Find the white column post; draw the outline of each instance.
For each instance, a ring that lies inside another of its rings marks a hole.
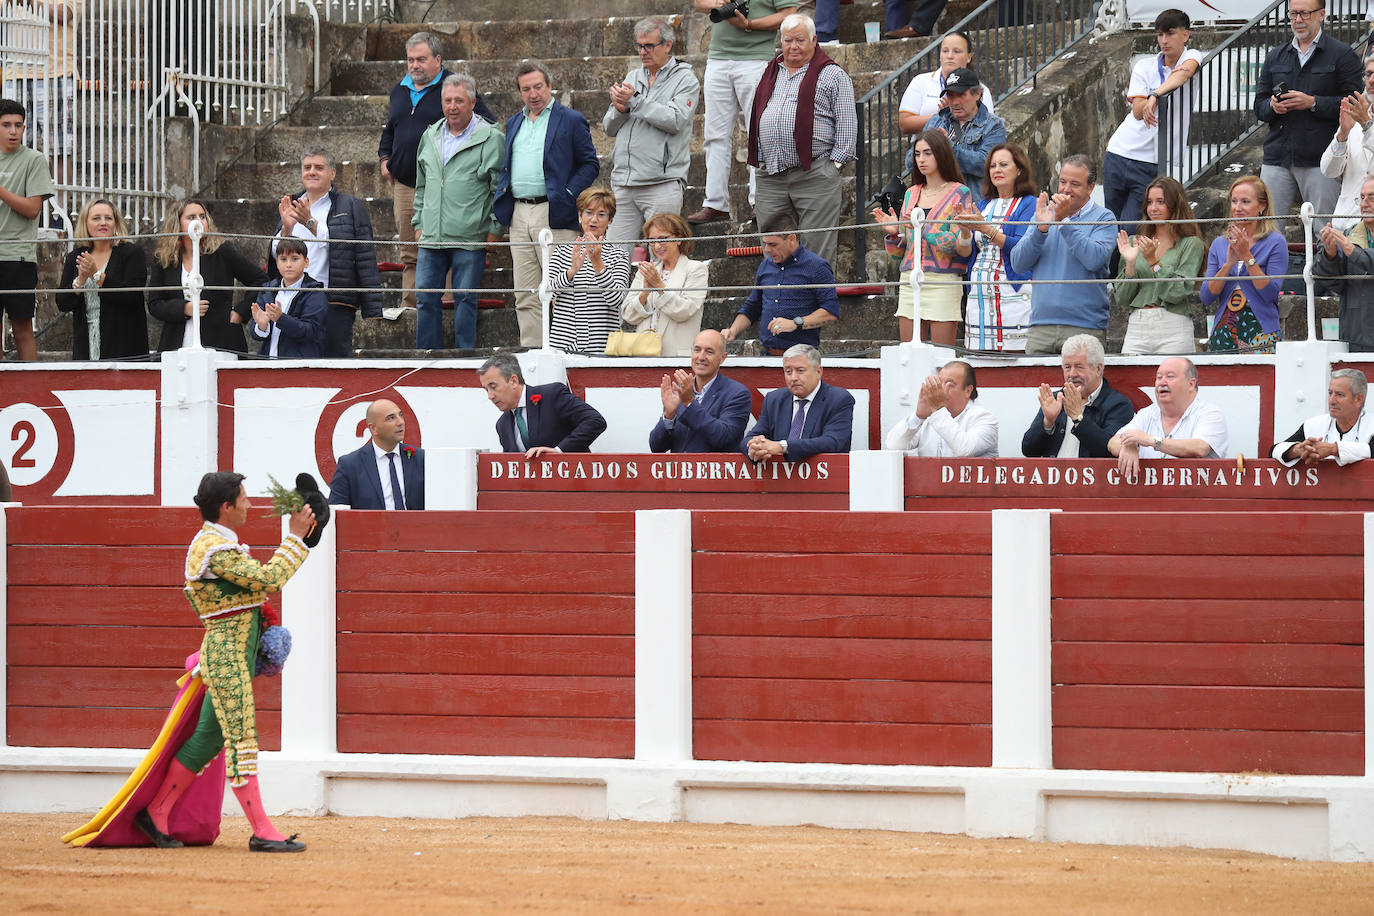
[[[425,448],[426,475],[425,488],[426,509],[459,510],[469,511],[477,509],[478,471],[478,450],[474,448]]]
[[[548,384],[557,382],[567,384],[567,376],[565,354],[561,351],[546,349],[527,351],[518,355],[524,381],[530,385]]]
[[[687,510],[642,510],[636,512],[635,561],[635,761],[645,765],[615,773],[607,782],[607,814],[613,819],[668,821],[682,818],[682,792],[673,768],[692,759],[691,607],[692,599],[691,547],[691,513]]]
[[[1051,510],[993,510],[992,515],[992,693],[993,767],[1048,769],[1052,767],[1051,664],[1050,624],[1051,616],[1050,544]]]
[[[163,353],[161,365],[161,433],[160,482],[161,504],[165,506],[190,506],[201,478],[205,473],[218,469],[217,378],[217,351],[206,349],[181,349]]]
[[[1334,342],[1315,339],[1310,341],[1281,341],[1276,349],[1274,388],[1274,437],[1281,440],[1312,416],[1326,412],[1326,397],[1331,359],[1339,352]]]
[[[336,619],[335,596],[337,560],[337,523],[349,510],[331,506],[333,514],[318,543],[299,570],[280,593],[282,622],[292,633],[292,652],[282,674],[281,746],[284,754],[302,756],[336,753]],[[287,532],[287,520],[283,518],[283,537]]]
[[[850,452],[850,511],[902,511],[904,507],[904,456],[902,452],[882,450],[865,450]]]
[[[953,351],[946,348],[938,348],[922,342],[910,342],[899,345],[882,347],[880,358],[880,374],[881,390],[880,413],[880,436],[901,418],[911,413],[915,408],[920,387],[925,378],[936,373],[941,365],[954,357]]]

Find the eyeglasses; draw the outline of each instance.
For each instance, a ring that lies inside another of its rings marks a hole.
[[[663,237],[649,237],[648,241],[650,245],[659,245],[666,244],[673,241],[677,237],[669,236],[665,236]]]
[[[640,43],[636,42],[634,46],[637,52],[648,52],[666,43],[661,39],[660,41],[652,43]]]
[[[1288,15],[1290,19],[1295,20],[1307,21],[1324,11],[1324,7],[1319,7],[1311,10],[1296,10],[1290,9]]]
[[[581,215],[587,218],[594,218],[609,219],[611,214],[603,210],[598,210],[596,211],[584,209],[584,210],[579,211]]]

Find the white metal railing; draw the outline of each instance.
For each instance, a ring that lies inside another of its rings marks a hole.
[[[198,159],[198,134],[202,124],[268,125],[288,110],[285,17],[290,13],[309,14],[319,35],[319,22],[364,23],[390,14],[393,0],[0,0],[0,73],[4,96],[21,101],[29,112],[25,142],[46,156],[59,192],[43,214],[43,226],[70,222],[84,199],[96,194],[111,197],[135,230],[150,230],[160,221],[167,201],[199,190],[173,183],[168,170],[167,119],[178,116],[192,116],[197,136],[192,138],[193,157]],[[317,87],[319,83],[318,59],[314,60]]]

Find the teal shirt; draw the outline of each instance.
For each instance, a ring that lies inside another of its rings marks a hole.
[[[547,196],[547,189],[543,166],[543,160],[547,128],[550,121],[550,112],[555,102],[551,102],[532,123],[528,116],[528,109],[524,109],[524,118],[512,141],[510,174],[511,192],[516,198],[531,198]]]

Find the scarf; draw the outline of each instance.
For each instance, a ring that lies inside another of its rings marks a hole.
[[[809,171],[812,163],[812,146],[815,111],[815,88],[822,71],[826,66],[837,65],[823,50],[817,47],[799,91],[794,124],[794,136],[801,167],[805,171]],[[775,88],[782,57],[780,52],[770,61],[756,91],[750,119],[748,147],[748,165],[759,167],[758,138],[762,115]]]

